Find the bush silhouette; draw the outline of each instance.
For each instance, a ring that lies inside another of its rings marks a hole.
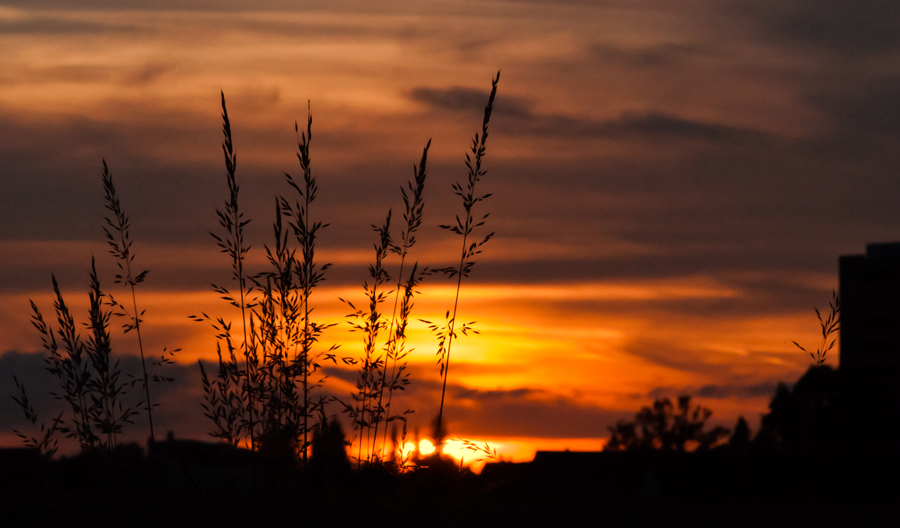
[[[678,398],[677,407],[667,398],[655,400],[652,406],[645,406],[638,412],[634,421],[621,420],[609,428],[611,435],[605,449],[612,451],[647,450],[675,451],[682,452],[692,450],[707,450],[717,445],[730,431],[719,426],[709,431],[705,430],[706,422],[712,414],[712,410],[699,406],[690,407],[690,396],[683,395]]]

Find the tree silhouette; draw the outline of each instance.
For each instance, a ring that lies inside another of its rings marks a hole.
[[[737,421],[733,432],[727,445],[730,450],[739,453],[746,453],[748,450],[751,443],[752,436],[748,425],[744,417],[740,416]]]
[[[770,411],[762,419],[760,432],[754,443],[756,448],[795,452],[821,452],[839,449],[845,438],[851,417],[844,393],[840,372],[827,366],[813,366],[802,376],[792,388],[780,382],[769,406]]]
[[[652,406],[645,406],[638,412],[634,421],[621,420],[609,428],[611,435],[605,450],[618,451],[641,450],[655,449],[665,451],[678,451],[707,450],[716,445],[728,435],[728,430],[719,426],[709,431],[704,430],[712,411],[699,405],[692,408],[690,404],[690,396],[682,395],[677,399],[677,408],[668,398],[655,400]]]

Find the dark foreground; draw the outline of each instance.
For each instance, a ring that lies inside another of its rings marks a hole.
[[[456,469],[452,464],[433,460],[429,468],[398,475],[381,467],[356,470],[339,463],[326,467],[314,465],[306,472],[290,468],[281,462],[198,442],[156,443],[146,454],[137,446],[124,446],[111,455],[97,454],[49,462],[28,450],[2,450],[1,461],[3,526],[355,526],[723,526],[900,526],[900,466],[896,455],[884,456],[858,449],[852,456],[805,456],[776,453],[741,454],[722,450],[703,453],[539,453],[534,462],[489,464],[480,476]]]

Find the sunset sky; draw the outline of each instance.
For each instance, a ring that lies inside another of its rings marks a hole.
[[[811,362],[791,341],[815,347],[820,333],[813,309],[826,306],[837,283],[837,256],[863,252],[866,243],[900,240],[900,4],[895,1],[803,0],[393,1],[83,0],[2,1],[0,21],[0,445],[17,445],[10,428],[24,425],[12,398],[12,373],[22,378],[47,418],[53,403],[44,393],[39,334],[30,326],[29,298],[52,317],[51,274],[55,275],[81,321],[85,321],[91,256],[96,256],[105,288],[124,297],[103,237],[102,158],[107,160],[132,228],[137,267],[151,270],[137,297],[146,308],[144,335],[152,352],[181,347],[173,385],[155,388],[161,405],[157,429],[202,440],[211,426],[201,414],[198,360],[215,358],[214,331],[186,316],[203,311],[233,320],[239,316],[213,293],[209,283],[228,283],[231,265],[209,236],[227,194],[221,144],[220,90],[225,92],[234,136],[242,204],[249,218],[250,267],[264,270],[276,195],[289,193],[283,173],[299,174],[294,123],[306,119],[308,100],[313,114],[312,164],[320,186],[312,216],[330,224],[319,236],[320,258],[335,265],[313,297],[318,319],[339,324],[322,339],[348,357],[361,354],[361,336],[348,334],[340,297],[360,303],[378,225],[390,207],[400,213],[400,192],[431,138],[424,222],[412,258],[432,267],[453,265],[460,241],[437,228],[462,210],[450,184],[466,177],[464,154],[480,125],[492,77],[501,70],[481,190],[493,194],[481,211],[491,213],[485,229],[496,232],[462,290],[459,317],[482,332],[454,344],[445,416],[452,435],[493,442],[506,457],[529,458],[535,449],[600,449],[608,426],[659,397],[689,394],[712,410],[715,423],[730,427],[743,414],[755,430],[778,381],[794,382]],[[413,324],[412,384],[404,400],[423,432],[437,413],[441,393],[434,342],[423,323]],[[422,286],[414,318],[438,320],[451,305],[454,283],[432,276]],[[331,368],[327,391],[346,398],[354,373]],[[134,358],[137,340],[117,330],[113,352]],[[146,439],[145,419],[139,417],[130,438]]]

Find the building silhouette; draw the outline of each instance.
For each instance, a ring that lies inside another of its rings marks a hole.
[[[840,343],[840,368],[845,402],[859,419],[858,430],[869,430],[868,442],[875,440],[892,445],[900,430],[900,342],[900,242],[868,244],[865,255],[840,256],[839,269],[841,306]]]
[[[839,262],[839,273],[841,306],[840,367],[847,370],[898,370],[900,366],[900,243],[867,244],[866,255],[841,256]]]

